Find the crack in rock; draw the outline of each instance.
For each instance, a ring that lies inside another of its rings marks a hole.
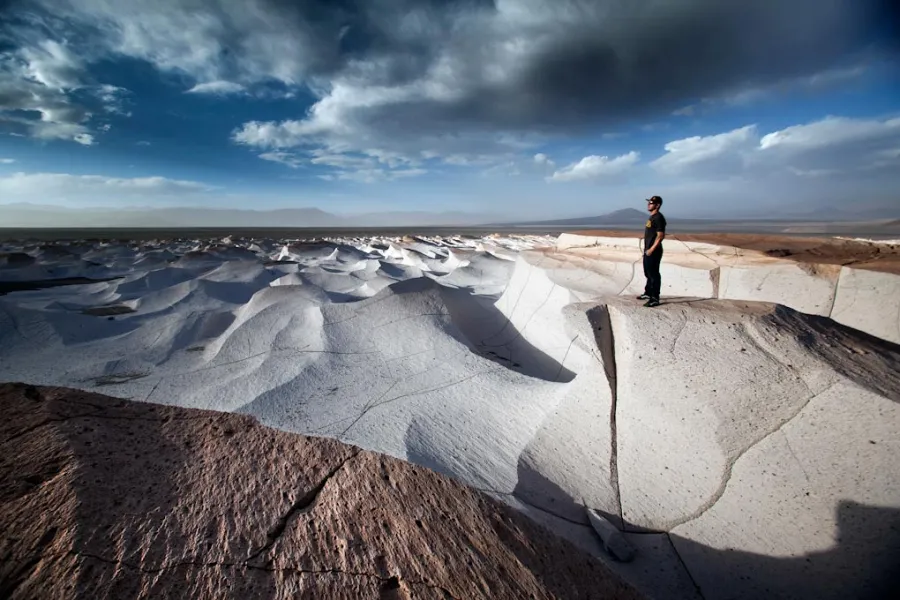
[[[624,521],[618,472],[617,415],[617,398],[618,392],[617,369],[615,355],[615,342],[610,310],[609,306],[599,306],[588,313],[588,318],[595,332],[596,344],[602,358],[598,359],[592,350],[592,355],[602,364],[610,389],[610,410],[609,417],[610,439],[610,451],[609,470],[611,482],[615,490],[615,499],[619,521],[617,525],[620,529],[624,529]]]
[[[271,549],[274,544],[281,538],[289,523],[295,515],[307,512],[311,510],[328,481],[338,473],[351,460],[357,457],[361,451],[357,451],[328,472],[319,483],[295,501],[288,511],[283,515],[267,534],[268,541],[248,557],[247,561],[253,560]]]
[[[412,586],[419,586],[440,591],[452,600],[461,600],[444,587],[428,582],[401,578],[395,575],[387,577],[374,573],[355,571],[348,571],[337,568],[306,569],[291,567],[274,568],[267,565],[262,566],[250,564],[245,561],[229,562],[205,562],[197,560],[188,560],[180,561],[153,568],[146,567],[85,552],[71,551],[54,557],[70,556],[89,559],[149,574],[158,574],[168,570],[188,567],[203,568],[225,568],[244,569],[269,573],[290,573],[300,575],[332,575],[352,577],[374,579],[387,586],[398,585],[402,582]],[[40,555],[33,558],[35,564],[41,560],[55,556],[52,555]]]
[[[687,564],[679,553],[675,543],[670,534],[667,532],[664,534],[678,561],[681,565],[691,582],[696,592],[701,599],[705,600],[705,597],[700,587],[693,576]]]
[[[734,467],[737,463],[746,453],[777,433],[798,416],[809,403],[817,397],[828,392],[838,384],[833,384],[818,394],[811,395],[793,413],[775,428],[765,434],[742,450],[735,458],[729,461],[723,475],[719,486],[712,496],[692,513],[681,519],[676,520],[668,526],[670,531],[677,527],[700,518],[714,506],[724,494],[730,481]]]

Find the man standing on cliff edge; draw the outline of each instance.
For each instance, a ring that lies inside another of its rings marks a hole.
[[[665,236],[666,224],[666,219],[659,211],[663,199],[659,196],[653,196],[647,200],[649,216],[645,226],[643,266],[646,279],[645,292],[637,299],[646,300],[645,307],[655,307],[660,305],[660,292],[661,284],[660,265],[663,254],[663,247],[662,242]]]

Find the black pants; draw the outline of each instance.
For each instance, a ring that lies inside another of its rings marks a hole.
[[[644,293],[651,298],[658,300],[660,296],[661,280],[660,269],[660,265],[663,255],[663,251],[662,247],[658,247],[650,256],[644,255],[643,260],[643,266],[646,283]]]

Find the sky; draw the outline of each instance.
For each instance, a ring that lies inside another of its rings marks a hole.
[[[628,207],[643,209],[645,197],[661,195],[666,213],[685,216],[776,215],[837,208],[845,212],[900,211],[900,81],[897,15],[889,2],[869,0],[419,0],[0,0],[0,204],[24,202],[79,207],[318,208],[338,214],[411,210],[487,213],[527,219],[586,216]]]

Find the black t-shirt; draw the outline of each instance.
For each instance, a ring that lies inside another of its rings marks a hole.
[[[658,231],[665,233],[666,229],[666,219],[661,213],[657,213],[649,217],[645,226],[645,239],[644,252],[648,251],[652,246],[656,239]],[[657,248],[657,250],[662,249],[662,241]]]

